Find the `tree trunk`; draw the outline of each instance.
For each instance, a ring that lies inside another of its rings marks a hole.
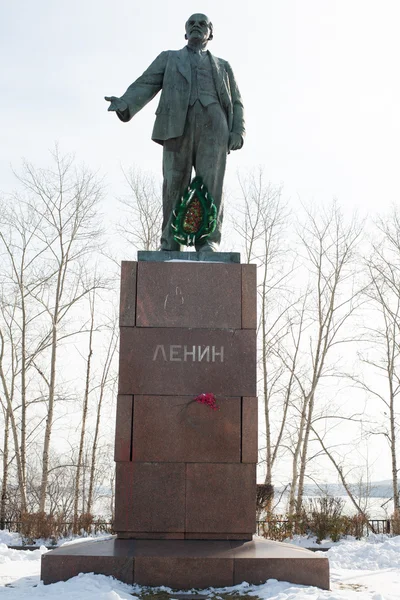
[[[5,528],[6,508],[7,498],[8,474],[9,460],[9,424],[10,418],[8,408],[4,410],[5,414],[4,441],[3,444],[3,468],[2,487],[1,491],[0,512],[0,529],[4,530]]]
[[[21,474],[22,478],[21,485],[24,491],[24,496],[26,496],[26,433],[27,411],[26,378],[27,372],[26,327],[26,313],[24,285],[23,279],[21,274],[21,307],[22,311],[21,322],[21,438],[20,436]]]
[[[55,390],[56,378],[57,342],[57,327],[56,316],[57,312],[55,312],[52,331],[51,352],[49,388],[47,414],[45,430],[42,460],[42,472],[39,502],[39,512],[45,512],[48,480],[49,462],[49,453],[54,413]],[[57,307],[58,305],[58,298],[57,300]]]
[[[266,263],[264,266],[264,275],[262,285],[261,325],[262,341],[262,359],[263,381],[264,409],[264,413],[266,432],[266,452],[265,461],[266,467],[265,484],[272,484],[271,444],[270,406],[269,405],[268,373],[267,354],[266,325],[266,306],[267,302],[266,297],[266,288],[267,272],[268,268]]]
[[[17,468],[18,484],[21,497],[21,513],[26,511],[27,502],[25,486],[23,484],[24,480],[22,472],[22,468],[18,436],[17,426],[13,409],[12,401],[3,367],[4,339],[1,329],[0,332],[0,379],[2,384],[4,396],[7,404],[3,407],[10,420],[13,438],[16,462],[17,462]]]
[[[362,509],[360,505],[356,500],[349,486],[343,473],[343,470],[340,466],[336,461],[333,456],[325,445],[322,439],[317,432],[313,428],[313,432],[314,432],[324,451],[334,466],[338,473],[343,486],[348,494],[349,498],[356,509],[358,513],[362,515],[366,523],[368,528],[373,532],[373,527],[369,522],[368,515]]]
[[[114,321],[112,332],[103,371],[100,387],[100,394],[97,407],[96,422],[92,448],[88,495],[87,508],[87,513],[92,514],[94,499],[94,491],[96,467],[98,442],[100,430],[101,414],[102,405],[108,379],[109,373],[116,348],[117,338],[115,335],[116,322]]]
[[[86,372],[84,398],[82,412],[82,419],[80,439],[78,457],[75,483],[74,506],[73,510],[74,532],[77,533],[78,508],[79,498],[80,478],[86,428],[86,424],[88,409],[89,393],[91,370],[91,361],[93,353],[92,342],[93,338],[94,318],[94,312],[95,294],[93,294],[93,300],[91,303],[91,323],[89,335],[89,342]]]
[[[292,462],[292,476],[289,496],[288,511],[290,515],[294,514],[296,509],[296,502],[295,498],[298,487],[298,480],[299,474],[298,470],[299,460],[301,456],[301,452],[303,441],[304,432],[306,420],[307,407],[307,403],[306,398],[304,398],[299,427],[299,431],[296,444]]]
[[[102,401],[103,395],[101,391],[97,409],[96,422],[92,448],[91,461],[89,480],[89,486],[87,506],[87,513],[91,514],[93,509],[94,493],[94,487],[96,466],[97,452],[98,440],[100,428],[101,412]]]
[[[396,436],[396,417],[394,401],[394,396],[392,393],[390,400],[390,444],[391,456],[392,478],[393,496],[394,512],[398,514],[400,510],[399,488],[398,477],[397,459]]]
[[[311,428],[312,426],[312,420],[314,405],[314,394],[312,394],[307,400],[306,404],[308,405],[308,412],[306,420],[304,439],[302,446],[299,477],[298,481],[298,485],[296,505],[296,512],[300,513],[302,507],[303,501],[304,485],[307,460],[308,446]]]

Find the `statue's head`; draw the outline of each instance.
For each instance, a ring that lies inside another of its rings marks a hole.
[[[207,16],[201,13],[197,13],[190,16],[185,25],[185,39],[190,40],[194,42],[201,43],[206,43],[213,39],[213,26],[211,22]]]

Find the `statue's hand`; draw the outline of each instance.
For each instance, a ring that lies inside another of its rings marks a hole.
[[[105,100],[111,103],[109,107],[108,106],[108,111],[117,111],[121,112],[125,111],[128,107],[127,103],[123,100],[117,97],[113,96],[109,97],[107,96],[106,95]]]
[[[229,136],[228,149],[233,151],[241,148],[243,144],[243,139],[241,135],[237,133],[231,132]]]

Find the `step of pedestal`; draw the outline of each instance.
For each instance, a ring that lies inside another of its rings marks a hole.
[[[42,555],[41,570],[41,578],[45,584],[64,581],[81,573],[93,572],[110,576],[129,584],[135,583],[147,586],[167,586],[177,590],[197,588],[220,587],[236,585],[245,581],[250,584],[260,585],[270,578],[329,590],[329,562],[325,556],[318,556],[308,550],[296,546],[268,540],[257,540],[245,542],[226,541],[154,540],[120,540],[113,539],[106,541],[79,543],[65,546]]]

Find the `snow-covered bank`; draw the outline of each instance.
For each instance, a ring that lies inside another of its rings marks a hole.
[[[394,568],[400,568],[400,535],[392,538],[384,535],[371,535],[364,541],[342,542],[332,547],[326,555],[329,557],[331,568],[347,568],[363,570],[378,570]]]
[[[34,544],[27,544],[31,547],[36,545],[39,549],[42,546],[51,546],[58,547],[66,544],[84,542],[93,539],[100,540],[104,540],[112,538],[112,534],[98,532],[91,535],[84,533],[80,537],[72,536],[58,539],[56,544],[48,539],[39,539],[34,542]],[[0,530],[0,544],[5,544],[8,546],[20,546],[22,547],[27,545],[23,538],[19,533],[11,532],[4,530]]]
[[[385,536],[370,536],[366,541],[341,541],[324,554],[330,559],[331,569],[331,591],[325,591],[310,587],[298,586],[285,582],[271,580],[260,586],[251,586],[245,583],[235,587],[209,590],[209,596],[217,596],[223,593],[245,594],[267,600],[400,600],[400,536],[392,538]],[[40,583],[40,556],[47,550],[43,547],[32,552],[11,550],[4,544],[0,544],[0,598],[16,600],[126,600],[139,597],[143,590],[138,586],[130,586],[117,581],[110,577],[90,574],[80,575],[68,581],[46,586]],[[174,598],[172,591],[170,598]]]

